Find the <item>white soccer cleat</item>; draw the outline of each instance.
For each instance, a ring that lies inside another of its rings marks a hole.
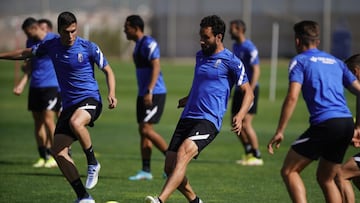
[[[78,199],[74,202],[77,203],[95,203],[95,201],[90,195],[89,197],[81,199]]]
[[[158,197],[147,196],[145,199],[145,203],[160,203],[159,199],[158,198]]]
[[[46,161],[44,165],[45,168],[54,168],[58,166],[56,160],[52,157],[51,157],[47,160]]]
[[[152,174],[148,172],[144,171],[140,170],[142,171],[139,171],[136,175],[128,177],[130,178],[128,179],[134,181],[139,180],[152,180],[153,178]]]
[[[84,186],[88,189],[90,189],[94,188],[98,181],[98,177],[101,166],[100,163],[95,164],[97,165],[88,165],[88,174],[86,182],[86,186]]]
[[[32,166],[35,168],[39,168],[44,167],[45,163],[45,159],[44,158],[40,158],[36,161],[38,162],[35,162]]]

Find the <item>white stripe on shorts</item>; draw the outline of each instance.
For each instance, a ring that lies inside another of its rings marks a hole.
[[[95,110],[96,108],[96,106],[94,105],[87,105],[80,107],[77,109],[88,110]]]
[[[51,100],[51,98],[48,102],[48,104],[49,104],[46,109],[48,110],[52,110],[54,108],[57,103],[57,99],[58,100],[55,96],[55,98]]]
[[[148,122],[157,112],[158,108],[158,106],[156,106],[151,110],[147,110],[146,114],[148,115],[144,118],[144,122]]]
[[[292,145],[292,146],[302,143],[306,142],[311,138],[302,138],[304,139],[299,139],[295,141]]]
[[[210,134],[208,134],[200,135],[199,132],[195,132],[197,133],[195,135],[188,138],[189,139],[194,141],[199,140],[204,140],[209,138]]]

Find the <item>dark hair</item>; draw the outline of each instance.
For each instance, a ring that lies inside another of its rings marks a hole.
[[[354,72],[354,71],[356,67],[360,68],[360,54],[356,54],[354,55],[353,55],[347,59],[345,61],[346,64],[351,71]]]
[[[39,19],[38,22],[40,24],[44,23],[48,25],[47,26],[51,29],[53,28],[52,22],[50,20],[46,19]]]
[[[240,19],[236,19],[238,20],[232,20],[230,23],[230,25],[234,24],[240,28],[242,28],[244,34],[246,31],[246,25],[244,21]]]
[[[35,24],[37,24],[37,22],[35,18],[29,17],[25,19],[22,25],[22,29],[24,30]]]
[[[138,27],[143,33],[144,31],[144,22],[142,18],[138,15],[131,15],[126,18],[126,22],[129,22],[129,25],[134,28]]]
[[[221,40],[223,41],[225,34],[226,26],[224,22],[219,16],[215,15],[211,15],[211,16],[204,17],[201,21],[200,26],[202,28],[210,27],[212,28],[212,32],[214,35],[215,36],[219,34],[222,34],[222,38]]]
[[[307,46],[318,41],[320,37],[320,31],[319,24],[313,21],[306,20],[297,23],[294,25],[295,37],[300,39],[303,44]]]
[[[74,14],[70,12],[66,11],[67,12],[63,12],[60,14],[59,15],[57,20],[58,24],[58,31],[64,27],[67,27],[74,23],[77,23],[77,20]]]

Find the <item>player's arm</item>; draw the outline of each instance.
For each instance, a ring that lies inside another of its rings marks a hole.
[[[360,84],[359,80],[355,80],[348,88],[349,91],[355,95],[356,95],[356,115],[355,128],[354,133],[353,140],[352,140],[355,147],[360,147]]]
[[[102,70],[106,76],[106,80],[108,89],[108,95],[109,109],[112,109],[116,107],[117,103],[116,94],[115,96],[115,91],[116,83],[114,74],[112,69],[109,64],[102,68]]]
[[[250,84],[253,91],[255,89],[259,79],[260,75],[260,65],[258,64],[254,64],[256,65],[252,65],[253,73],[251,80],[251,84]]]
[[[186,103],[187,103],[188,99],[189,96],[185,96],[187,97],[184,97],[180,99],[179,99],[177,108],[181,108],[185,107]]]
[[[151,60],[151,68],[152,70],[150,82],[148,86],[148,93],[144,95],[144,104],[147,106],[151,106],[152,104],[153,95],[152,92],[155,86],[159,76],[160,72],[160,59],[158,58]]]
[[[278,148],[280,147],[280,143],[281,143],[284,137],[284,132],[287,125],[293,113],[297,103],[299,95],[300,94],[302,85],[300,83],[296,82],[290,82],[288,92],[283,104],[280,117],[278,124],[278,126],[275,134],[268,144],[268,151],[271,155],[275,152],[273,150],[273,146],[275,143],[275,147]]]
[[[236,133],[238,135],[240,135],[242,127],[242,122],[245,116],[248,112],[250,108],[253,103],[254,96],[253,91],[249,83],[247,82],[246,82],[239,87],[244,96],[239,112],[234,116],[232,121],[233,125],[232,131]]]
[[[30,61],[26,60],[25,59],[23,66],[22,64],[22,69],[24,73],[23,77],[21,79],[17,85],[13,88],[13,93],[18,96],[22,93],[30,77],[32,68],[31,65]]]
[[[0,59],[13,60],[23,60],[29,58],[31,58],[33,56],[31,48],[26,48],[24,49],[20,49],[8,52],[0,53]]]

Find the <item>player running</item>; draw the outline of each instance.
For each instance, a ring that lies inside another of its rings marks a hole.
[[[343,202],[351,203],[355,203],[355,195],[350,181],[352,181],[356,187],[360,190],[360,152],[349,159],[346,163],[342,165],[341,170],[337,178],[343,197]],[[360,80],[360,54],[356,54],[347,59],[345,62],[348,67],[358,80]],[[353,142],[355,147],[360,147],[360,136],[353,138]],[[360,118],[356,117],[356,126],[359,126]]]
[[[270,154],[274,154],[273,145],[278,149],[284,137],[284,132],[288,122],[295,108],[300,93],[301,91],[307,105],[310,116],[310,126],[292,145],[285,159],[281,172],[284,181],[293,202],[306,202],[306,192],[304,184],[301,178],[300,173],[312,162],[319,159],[317,174],[317,180],[323,192],[326,202],[331,203],[337,203],[342,201],[341,194],[336,184],[334,179],[341,166],[345,153],[354,134],[354,124],[351,113],[347,106],[344,94],[344,86],[359,97],[360,95],[360,83],[350,71],[343,62],[329,54],[317,49],[319,43],[320,31],[319,26],[316,22],[310,21],[302,21],[294,25],[295,37],[295,44],[298,55],[294,57],[289,66],[289,89],[283,105],[279,122],[278,127],[274,136],[270,141],[268,145],[268,150]],[[357,117],[360,116],[360,109],[357,109]],[[359,130],[355,131],[358,135]]]
[[[58,92],[59,86],[55,73],[53,64],[51,60],[48,56],[43,56],[41,57],[35,57],[25,62],[25,73],[18,84],[14,87],[14,94],[19,95],[23,92],[29,77],[31,79],[28,98],[28,108],[32,113],[35,129],[35,137],[37,142],[38,150],[40,157],[37,162],[33,164],[33,167],[38,168],[42,167],[49,168],[56,167],[57,165],[55,159],[51,156],[50,149],[52,145],[55,128],[55,120],[54,122],[55,113],[59,113],[61,106],[61,101],[59,91]],[[42,30],[38,22],[34,18],[28,17],[23,23],[22,28],[27,37],[26,47],[29,48],[49,40],[56,38],[56,34]]]
[[[255,45],[250,40],[245,38],[246,24],[241,20],[234,20],[230,22],[230,33],[231,37],[235,42],[233,45],[233,53],[241,60],[244,65],[247,76],[248,76],[249,82],[254,94],[254,100],[253,104],[246,115],[243,121],[243,127],[241,133],[239,137],[244,147],[245,155],[242,159],[235,162],[242,165],[255,166],[259,166],[263,165],[263,161],[261,157],[261,153],[259,149],[258,139],[255,131],[252,125],[253,118],[257,111],[259,92],[259,86],[258,82],[260,75],[260,69],[258,51]],[[235,89],[232,102],[232,107],[231,109],[232,117],[238,112],[240,108],[242,103],[243,95],[240,89]]]
[[[117,101],[115,97],[115,80],[113,72],[110,66],[98,46],[94,43],[81,38],[77,36],[77,21],[75,15],[69,12],[63,12],[58,17],[58,30],[60,37],[46,41],[39,45],[31,48],[0,54],[0,59],[22,59],[34,56],[41,56],[48,55],[53,62],[61,90],[61,95],[63,103],[63,110],[59,118],[56,126],[54,142],[52,152],[63,174],[71,185],[78,198],[75,202],[95,202],[86,190],[80,179],[80,176],[72,158],[68,154],[68,149],[74,141],[79,140],[87,159],[88,167],[88,174],[86,182],[86,188],[91,189],[97,184],[100,168],[100,164],[95,157],[90,135],[87,126],[93,127],[95,120],[99,117],[102,107],[101,99],[97,82],[94,77],[94,62],[105,74],[109,92],[107,97],[109,104],[108,108],[112,109],[116,107]]]
[[[153,143],[164,155],[168,147],[163,137],[154,130],[153,125],[159,122],[164,109],[166,96],[166,89],[160,66],[160,50],[158,44],[152,37],[144,35],[144,23],[141,17],[137,15],[132,15],[127,17],[124,27],[124,31],[128,40],[131,40],[136,42],[135,48],[133,54],[133,58],[136,68],[136,73],[138,86],[137,109],[137,120],[139,127],[139,131],[141,138],[140,145],[142,160],[142,169],[136,175],[129,177],[129,180],[151,180],[153,177],[151,173],[150,163]]]
[[[192,87],[188,96],[179,100],[179,107],[185,107],[170,143],[168,152],[166,154],[165,168],[168,178],[159,196],[155,197],[147,196],[144,202],[151,203],[165,202],[177,188],[183,194],[190,203],[202,203],[191,187],[187,178],[185,175],[187,166],[193,158],[197,158],[200,152],[209,144],[214,140],[220,129],[222,124],[222,120],[227,107],[228,99],[230,95],[231,89],[235,84],[244,94],[244,98],[240,110],[233,118],[233,131],[239,135],[242,128],[242,122],[253,100],[253,94],[246,75],[244,66],[238,58],[231,52],[224,48],[223,42],[225,31],[225,24],[220,17],[214,15],[203,18],[200,24],[200,38],[201,50],[196,55],[196,61],[194,77]]]

